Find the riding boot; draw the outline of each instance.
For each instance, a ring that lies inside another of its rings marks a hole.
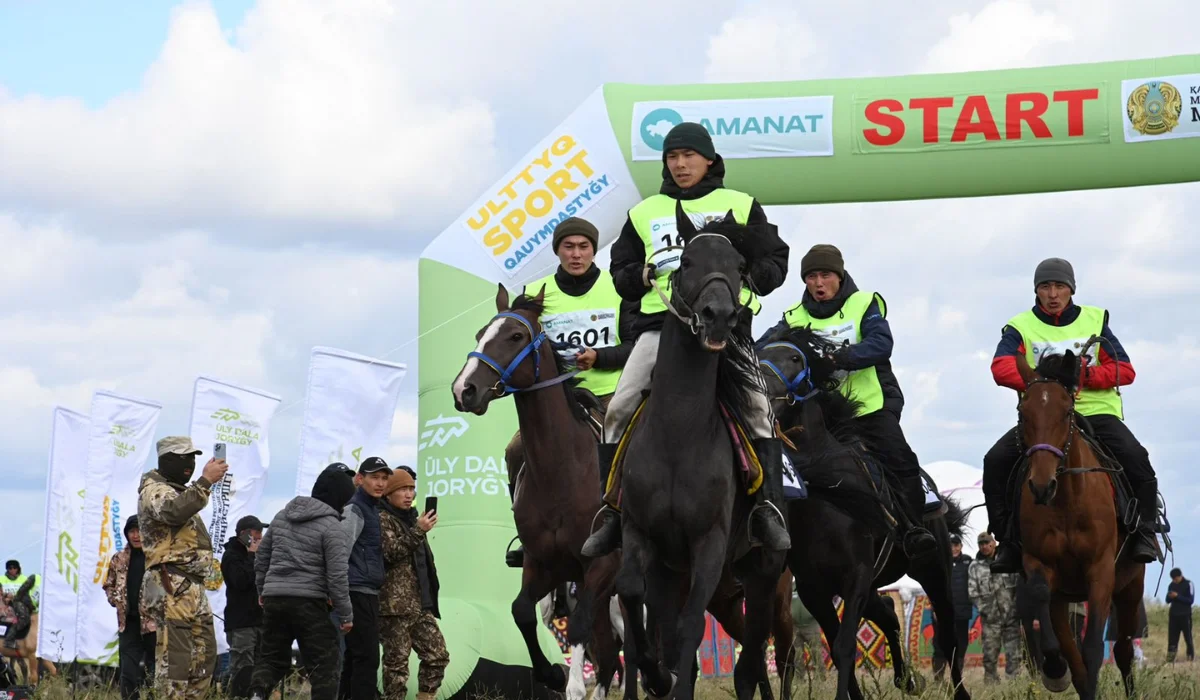
[[[606,501],[599,512],[602,518],[602,525],[585,542],[581,551],[582,556],[593,558],[605,555],[616,549],[620,545],[621,529],[619,512]],[[607,494],[608,479],[616,452],[617,444],[611,443],[598,443],[599,466],[602,493]]]
[[[506,565],[511,568],[523,568],[523,545],[518,542],[517,546],[507,552],[505,557]],[[510,499],[515,505],[515,484],[510,482],[508,488],[510,495]]]
[[[905,499],[910,507],[906,510],[911,514],[917,514],[915,518],[910,514],[909,523],[904,538],[903,548],[909,559],[915,560],[934,555],[937,551],[937,541],[929,531],[921,525],[921,515],[924,509],[925,493],[923,480],[919,475],[905,477],[901,480],[903,486]]]
[[[987,502],[987,508],[989,519],[989,530],[998,540],[995,556],[989,568],[992,573],[1018,573],[1023,571],[1022,553],[1018,538],[1014,534],[1010,526],[1011,514],[998,503],[993,503],[990,498]]]
[[[1130,547],[1130,558],[1137,563],[1151,563],[1157,560],[1158,556],[1155,528],[1158,513],[1157,504],[1157,479],[1152,479],[1138,485],[1136,489],[1139,508],[1139,522],[1136,531],[1131,534]]]
[[[753,446],[763,470],[762,484],[757,492],[756,503],[751,515],[751,532],[766,549],[774,551],[785,551],[790,549],[791,543],[785,520],[782,514],[785,506],[783,491],[783,464],[782,441],[776,438],[762,438],[754,440]]]

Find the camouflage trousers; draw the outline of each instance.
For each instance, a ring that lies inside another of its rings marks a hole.
[[[449,654],[437,620],[430,611],[424,611],[418,616],[381,616],[380,639],[383,649],[383,674],[384,700],[404,700],[407,696],[410,653],[415,650],[420,661],[418,676],[418,697],[427,694],[430,699],[440,688],[449,660]]]
[[[1013,612],[1006,615],[989,615],[982,620],[982,631],[983,663],[985,674],[985,680],[998,680],[997,667],[1002,645],[1005,653],[1005,669],[1007,677],[1014,678],[1020,671],[1022,662],[1023,648],[1022,630],[1020,620]]]
[[[147,574],[144,595],[154,596],[153,608],[158,626],[155,662],[155,696],[163,700],[190,700],[204,697],[210,688],[217,661],[217,647],[211,609],[203,586],[176,575],[158,571],[153,575]],[[161,582],[162,575],[167,577],[173,592],[168,594]]]

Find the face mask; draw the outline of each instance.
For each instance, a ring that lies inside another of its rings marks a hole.
[[[158,471],[169,481],[181,485],[187,484],[195,470],[195,455],[180,455],[168,454],[160,458]]]

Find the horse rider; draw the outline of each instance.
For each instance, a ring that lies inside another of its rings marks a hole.
[[[1128,477],[1140,507],[1140,521],[1135,536],[1130,541],[1132,561],[1146,564],[1158,558],[1154,529],[1157,517],[1157,480],[1147,452],[1123,421],[1123,403],[1116,387],[1132,384],[1136,375],[1129,357],[1109,326],[1109,311],[1100,307],[1076,305],[1072,300],[1077,288],[1072,265],[1062,258],[1048,258],[1037,265],[1034,276],[1036,302],[1032,309],[1011,318],[1004,327],[990,368],[996,384],[1024,393],[1028,386],[1018,370],[1016,358],[1023,354],[1030,367],[1035,367],[1041,354],[1081,348],[1093,335],[1104,339],[1091,347],[1080,377],[1080,390],[1075,401],[1075,411],[1086,418],[1099,442],[1116,458]],[[1006,486],[1012,470],[1022,457],[1021,437],[1014,428],[1006,432],[984,456],[983,488],[989,519],[989,530],[1001,540],[991,571],[1011,574],[1022,570],[1022,556],[1018,539],[1010,534],[1011,511],[1006,498]]]
[[[583,218],[571,217],[560,222],[554,230],[551,244],[561,263],[553,274],[527,285],[523,293],[533,295],[544,291],[544,305],[539,321],[557,352],[579,369],[578,386],[590,390],[606,408],[616,388],[621,371],[634,347],[633,323],[636,319],[637,303],[624,301],[615,289],[611,275],[594,264],[594,257],[598,249],[599,231],[593,224]],[[524,459],[523,444],[519,429],[505,449],[505,458],[509,473],[509,497],[515,502],[515,482]],[[509,567],[520,568],[524,549],[519,545],[506,555]]]
[[[670,274],[680,260],[675,248],[685,245],[676,230],[676,211],[679,206],[695,221],[706,222],[723,218],[731,209],[738,224],[754,227],[745,267],[751,288],[743,287],[739,299],[752,313],[742,315],[736,333],[749,340],[751,319],[762,307],[756,295],[767,295],[785,282],[789,250],[757,201],[751,195],[724,187],[725,165],[704,125],[685,121],[672,128],[663,141],[663,180],[659,193],[647,198],[629,210],[627,220],[611,249],[610,271],[618,293],[626,300],[639,304],[634,329],[636,342],[605,417],[604,439],[599,446],[602,486],[607,484],[617,446],[650,384],[667,307],[650,282],[654,279],[665,292]],[[751,534],[768,549],[779,551],[791,547],[782,512],[782,442],[774,436],[771,408],[765,393],[754,392],[752,415],[742,416],[763,469],[763,485],[756,493],[757,502],[751,514]],[[592,558],[614,550],[620,543],[620,522],[617,507],[620,484],[619,470],[606,490],[601,527],[587,540],[581,553]]]
[[[886,316],[886,303],[878,292],[860,290],[851,276],[845,270],[842,252],[831,244],[816,244],[802,257],[801,272],[806,288],[799,303],[784,312],[782,320],[757,341],[761,347],[770,337],[789,328],[808,327],[818,335],[841,345],[830,359],[843,375],[839,386],[843,394],[861,402],[855,418],[860,430],[865,449],[898,478],[909,515],[903,542],[907,556],[914,559],[934,554],[938,545],[932,534],[921,525],[925,501],[925,491],[918,458],[907,442],[899,422],[905,400],[890,363],[893,346],[893,337]]]

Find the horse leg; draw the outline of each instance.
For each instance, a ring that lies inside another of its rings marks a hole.
[[[864,618],[876,624],[884,633],[892,659],[895,687],[910,695],[920,695],[923,691],[924,685],[923,678],[914,671],[906,678],[906,667],[903,648],[899,636],[900,624],[890,597],[882,595],[868,595],[864,612]]]
[[[838,667],[838,687],[836,697],[840,700],[850,697],[852,685],[857,686],[855,674],[857,651],[857,632],[860,626],[867,597],[878,594],[871,588],[873,573],[869,565],[858,564],[845,571],[841,586],[843,602],[843,610],[841,624],[836,639],[832,641],[833,655]]]
[[[538,617],[536,607],[539,601],[547,595],[558,583],[543,569],[535,568],[536,564],[527,556],[524,563],[521,589],[512,604],[512,616],[526,644],[532,666],[534,680],[557,692],[563,692],[567,685],[567,675],[563,668],[551,664],[542,651],[537,638]]]
[[[1037,569],[1028,578],[1029,596],[1038,618],[1042,657],[1042,685],[1054,693],[1065,691],[1071,680],[1055,628],[1050,616],[1050,588],[1043,570]]]
[[[1114,557],[1102,555],[1091,568],[1087,578],[1089,586],[1088,599],[1088,624],[1083,643],[1083,654],[1088,673],[1086,680],[1086,694],[1080,690],[1081,700],[1093,700],[1097,695],[1099,674],[1103,664],[1105,624],[1111,609],[1115,572],[1112,563]]]
[[[792,695],[792,685],[795,669],[795,651],[794,644],[795,636],[794,621],[791,614],[791,602],[793,583],[793,577],[790,570],[785,568],[776,585],[774,619],[772,630],[774,638],[776,672],[780,679],[780,700],[790,700]]]
[[[1139,619],[1139,605],[1144,586],[1143,576],[1137,576],[1115,595],[1117,610],[1117,639],[1113,649],[1114,660],[1121,672],[1127,697],[1134,697],[1134,680],[1132,664],[1133,656],[1133,639],[1136,635]]]
[[[721,528],[716,527],[692,542],[690,554],[691,568],[690,586],[681,610],[677,627],[679,658],[675,665],[677,669],[691,669],[695,661],[696,654],[704,633],[705,611],[721,579],[728,536]],[[678,700],[691,700],[693,690],[690,684],[684,684],[677,694]]]
[[[624,655],[627,675],[632,666],[641,673],[649,693],[656,697],[665,697],[674,686],[674,681],[660,663],[647,635],[645,606],[647,585],[646,578],[649,555],[646,544],[640,533],[626,525],[623,532],[622,557],[623,561],[616,580],[616,587],[625,615]],[[636,682],[636,675],[630,675],[625,681],[625,700],[637,700]]]
[[[931,563],[921,567],[914,577],[923,587],[933,606],[934,621],[937,631],[935,642],[939,645],[942,655],[950,666],[955,700],[970,700],[970,693],[966,690],[962,677],[962,661],[956,652],[957,644],[954,628],[955,618],[950,584],[951,576],[951,565],[948,550],[950,545],[946,539],[946,556],[938,557],[936,563]]]
[[[1068,613],[1068,602],[1052,599],[1049,605],[1052,628],[1057,639],[1062,653],[1066,658],[1071,674],[1071,681],[1080,697],[1084,697],[1087,680],[1087,669],[1071,628]],[[1088,620],[1090,629],[1091,620]]]
[[[775,591],[778,579],[771,571],[766,574],[756,573],[745,577],[743,582],[746,605],[746,637],[741,654],[734,667],[734,679],[735,691],[739,700],[751,700],[754,696],[756,688],[762,688],[762,700],[774,700],[765,663],[765,649],[773,619],[773,611],[775,600]]]

